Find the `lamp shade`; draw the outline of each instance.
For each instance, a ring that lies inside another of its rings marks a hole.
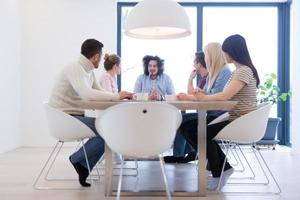
[[[143,39],[168,39],[184,37],[190,35],[191,31],[189,19],[183,7],[173,0],[143,0],[134,7],[129,14],[125,22],[125,34],[131,37]]]

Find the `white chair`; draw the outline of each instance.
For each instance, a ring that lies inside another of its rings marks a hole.
[[[248,144],[252,147],[254,154],[258,161],[261,166],[261,164],[257,155],[256,154],[256,150],[262,160],[270,174],[276,185],[278,190],[278,191],[274,193],[280,193],[281,191],[280,187],[271,171],[259,150],[253,148],[253,145],[263,137],[266,129],[268,118],[272,104],[265,104],[264,105],[260,105],[257,109],[242,116],[236,119],[226,126],[216,135],[215,140],[219,140],[225,142],[240,144]],[[222,171],[220,178],[220,181],[218,187],[218,191],[220,188],[220,184],[225,166],[226,158],[224,160]],[[226,148],[226,157],[228,153],[228,148]],[[266,174],[262,166],[261,168],[266,176]]]
[[[88,171],[90,172],[90,167],[87,158],[87,156],[83,140],[87,138],[91,138],[96,136],[94,132],[87,126],[79,120],[75,118],[70,115],[56,109],[52,107],[46,103],[44,103],[44,108],[46,113],[46,117],[48,122],[48,128],[49,126],[51,136],[58,140],[55,146],[39,174],[35,181],[33,185],[35,189],[74,189],[72,188],[66,188],[44,187],[38,186],[38,181],[39,183],[40,178],[54,154],[60,143],[61,144],[55,156],[53,161],[51,162],[50,167],[47,172],[45,177],[48,175],[49,171],[53,164],[58,154],[62,147],[65,142],[69,142],[80,141],[82,144],[85,155],[86,162],[88,167]]]
[[[222,122],[228,120],[229,120],[229,114],[230,113],[226,112],[224,113],[213,120],[208,124],[210,125]]]
[[[246,178],[254,179],[256,176],[253,169],[252,168],[249,161],[248,161],[239,144],[237,143],[231,143],[227,145],[234,145],[233,146],[234,149],[230,148],[229,149],[234,160],[235,160],[234,164],[233,162],[230,162],[231,165],[236,166],[241,165],[241,168],[243,169],[234,169],[235,172],[241,172],[241,173],[245,172],[245,167],[241,159],[237,150],[240,152],[247,165],[250,170],[252,175],[247,177],[243,176],[244,177],[234,177],[243,179]],[[230,119],[228,118],[230,117],[228,112],[226,112],[215,119],[209,123],[209,125],[216,124],[214,123],[219,123]],[[268,104],[266,103],[262,103],[257,105],[257,109],[258,108],[262,107]],[[220,145],[224,148],[222,149],[226,149],[225,145],[226,145],[223,141]],[[230,160],[231,156],[227,155],[227,160]],[[264,177],[268,180],[268,177],[266,176]],[[265,184],[265,182],[261,182],[264,184]],[[267,181],[268,184],[269,181]],[[262,183],[257,183],[260,184]],[[236,157],[235,155],[236,153]]]
[[[106,109],[102,116],[96,119],[96,128],[98,132],[100,132],[106,143],[113,151],[125,156],[139,158],[159,157],[162,172],[168,198],[171,199],[171,195],[169,189],[164,167],[162,158],[160,154],[169,149],[172,145],[175,137],[176,131],[182,120],[182,116],[177,108],[169,104],[161,102],[137,102],[135,103],[129,103],[119,104]],[[117,198],[120,198],[122,178],[122,167],[119,178]]]
[[[235,172],[243,172],[245,171],[245,167],[237,151],[237,148],[239,149],[250,170],[252,175],[248,177],[242,177],[244,178],[248,178],[252,179],[256,176],[252,168],[247,159],[241,150],[239,144],[234,144],[236,143],[232,144],[228,144],[231,145],[238,146],[232,150],[232,148],[229,148],[230,151],[233,158],[235,162],[231,162],[231,165],[236,166],[241,165],[241,169],[235,169]],[[226,112],[225,113],[221,115],[209,123],[209,125],[215,124],[218,123],[229,120],[230,115],[228,114],[230,113]],[[224,146],[226,145],[223,141],[221,144],[223,148],[227,148]],[[228,154],[227,157],[228,161],[231,158]]]

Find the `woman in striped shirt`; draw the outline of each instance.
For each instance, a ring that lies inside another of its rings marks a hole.
[[[232,121],[245,114],[256,109],[257,102],[256,93],[257,88],[260,82],[257,71],[253,64],[249,54],[245,39],[240,35],[230,35],[223,43],[222,48],[225,57],[228,63],[233,63],[236,68],[227,84],[222,92],[209,95],[199,92],[190,95],[183,93],[178,94],[178,100],[184,100],[219,101],[229,100],[238,101],[237,105],[229,112],[230,116],[229,120],[207,126],[207,156],[209,167],[214,178],[209,182],[206,189],[213,190],[217,188],[219,180],[221,181],[221,188],[225,185],[231,174],[233,173],[233,169],[227,161],[226,163],[222,180],[220,180],[220,176],[222,169],[222,167],[225,156],[219,145],[213,139],[219,132],[221,130]],[[197,119],[183,124],[180,127],[180,131],[191,145],[197,150]]]

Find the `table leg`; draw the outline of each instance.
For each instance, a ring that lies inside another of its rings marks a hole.
[[[206,110],[198,110],[198,128],[197,126],[198,134],[198,191],[200,196],[206,196],[206,133],[207,135],[206,130]]]
[[[110,148],[105,143],[105,153],[104,151],[105,159],[105,196],[107,197],[112,196],[112,175],[113,171],[112,160],[112,152]]]

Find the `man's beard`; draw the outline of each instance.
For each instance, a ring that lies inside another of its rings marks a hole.
[[[153,73],[150,72],[149,74],[151,79],[155,79],[157,76],[157,74],[155,74],[152,72]]]
[[[100,63],[99,62],[95,64],[94,63],[94,68],[97,69],[98,68]]]

